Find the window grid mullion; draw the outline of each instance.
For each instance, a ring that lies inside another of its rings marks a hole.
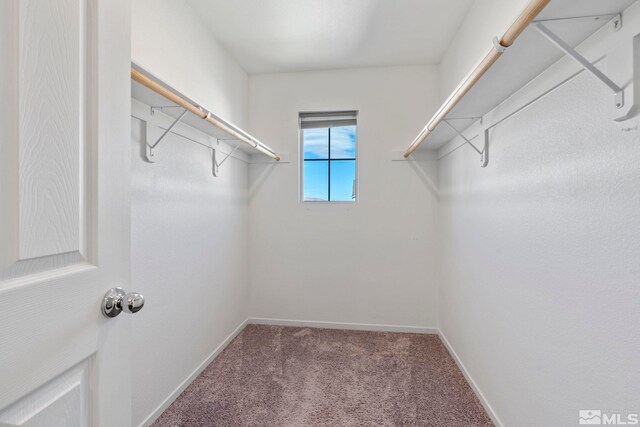
[[[357,159],[355,158],[339,158],[335,159],[331,159],[331,161],[354,161]],[[304,159],[304,161],[327,161],[330,159],[326,158],[316,158],[312,159]]]
[[[331,128],[327,128],[328,136],[327,141],[328,139],[328,192],[328,200],[330,203],[331,199]]]

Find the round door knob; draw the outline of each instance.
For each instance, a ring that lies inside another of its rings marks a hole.
[[[117,287],[111,289],[106,293],[102,303],[102,311],[105,316],[110,318],[118,316],[123,311],[130,314],[134,314],[142,309],[145,301],[143,295],[136,292],[126,293],[121,287]]]
[[[140,293],[134,292],[126,294],[122,302],[122,310],[130,314],[134,314],[142,309],[144,305],[144,297]]]

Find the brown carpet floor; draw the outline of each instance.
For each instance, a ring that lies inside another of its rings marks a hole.
[[[492,423],[437,335],[352,331],[306,328],[248,325],[154,423],[152,427],[187,426],[285,426],[290,427],[319,426],[492,426]]]

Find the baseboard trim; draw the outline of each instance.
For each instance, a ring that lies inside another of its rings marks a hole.
[[[158,418],[197,377],[226,347],[245,327],[248,323],[248,319],[240,324],[200,365],[167,397],[138,427],[148,427]]]
[[[248,324],[284,326],[303,327],[333,329],[370,331],[391,332],[399,332],[425,334],[439,334],[439,329],[430,327],[408,326],[393,325],[373,324],[349,323],[322,321],[315,321],[268,318],[248,318]]]
[[[492,407],[489,403],[476,383],[455,351],[453,347],[442,330],[439,330],[439,337],[456,363],[462,373],[487,413],[497,427],[503,427],[503,424]]]

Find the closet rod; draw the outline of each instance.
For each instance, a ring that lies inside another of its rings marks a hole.
[[[511,46],[528,25],[548,4],[551,0],[532,0],[499,40],[494,38],[494,47],[457,87],[438,110],[404,153],[405,158],[411,155],[422,143],[427,137],[446,116],[470,90],[480,79],[485,73],[497,60],[507,48]]]
[[[181,107],[233,136],[239,140],[248,144],[257,150],[277,161],[282,160],[273,150],[247,133],[226,122],[212,113],[205,110],[195,105],[189,101],[153,80],[134,68],[131,68],[131,78]]]

